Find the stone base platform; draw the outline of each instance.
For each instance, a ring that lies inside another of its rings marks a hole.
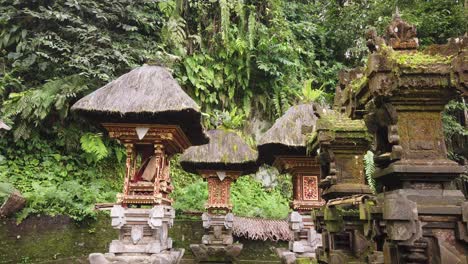
[[[315,253],[304,253],[300,254],[292,252],[289,249],[285,248],[277,248],[276,251],[277,255],[281,258],[281,263],[286,264],[307,263],[316,263],[316,257]]]
[[[111,253],[101,254],[103,253],[93,253],[89,255],[89,263],[92,264],[179,264],[184,254],[185,249],[172,249],[156,254],[147,255],[139,254],[118,254],[118,255]]]
[[[215,245],[195,244],[191,244],[190,247],[195,257],[198,262],[213,261],[218,261],[222,262],[224,261],[232,263],[236,263],[241,252],[243,248],[243,245],[239,243],[235,243],[230,245]]]

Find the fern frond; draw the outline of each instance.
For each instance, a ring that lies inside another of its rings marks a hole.
[[[107,157],[108,153],[108,149],[107,148],[102,140],[102,135],[100,134],[86,133],[80,139],[81,146],[84,151],[89,154],[92,155],[94,161],[96,162],[103,159],[103,158]]]

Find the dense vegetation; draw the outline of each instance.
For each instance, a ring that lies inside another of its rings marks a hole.
[[[122,181],[122,168],[117,165],[125,158],[121,148],[104,137],[100,128],[69,112],[69,108],[76,100],[130,69],[145,63],[158,63],[170,67],[182,86],[202,107],[207,116],[205,126],[212,127],[221,124],[231,128],[242,128],[246,120],[256,117],[271,121],[282,114],[289,106],[301,100],[329,100],[334,90],[337,70],[362,64],[367,53],[364,36],[365,28],[374,27],[381,33],[390,20],[397,4],[404,19],[416,25],[422,47],[435,43],[445,43],[447,38],[461,35],[467,32],[466,7],[462,1],[450,0],[412,1],[382,0],[297,0],[291,1],[269,0],[218,0],[202,1],[190,0],[146,1],[116,0],[107,1],[85,0],[0,0],[0,118],[13,127],[11,132],[0,132],[0,182],[10,182],[28,198],[28,206],[20,215],[24,217],[31,213],[66,214],[79,220],[93,215],[92,203],[112,200]],[[286,210],[289,192],[282,182],[276,187],[266,191],[252,178],[248,177],[239,181],[232,189],[237,213],[271,217],[283,217]],[[206,191],[200,192],[206,186],[195,176],[184,173],[175,163],[173,175],[177,190],[174,195],[179,202],[175,206],[181,210],[202,208]],[[447,116],[449,136],[466,134],[466,129],[457,125],[456,120]],[[249,208],[254,205],[258,208],[251,212]]]

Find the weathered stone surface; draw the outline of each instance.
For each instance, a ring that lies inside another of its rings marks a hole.
[[[287,249],[283,248],[277,248],[276,251],[277,255],[280,256],[281,260],[283,264],[295,264],[296,262],[296,254],[292,252]]]
[[[93,253],[89,255],[89,260],[90,264],[107,264],[111,263],[104,257],[104,254],[100,253]]]
[[[221,245],[215,245],[195,244],[191,244],[190,247],[198,262],[209,261],[229,261],[235,263],[238,259],[244,245],[236,243],[229,245],[225,246]]]
[[[466,93],[465,76],[468,68],[464,53],[466,48],[459,44],[443,47],[451,50],[453,57],[445,57],[436,52],[423,53],[407,50],[417,48],[416,29],[396,15],[387,31],[386,41],[389,46],[379,50],[375,49],[368,62],[366,74],[370,96],[354,89],[351,85],[347,85],[342,93],[349,93],[349,100],[342,101],[352,111],[362,111],[367,126],[375,139],[375,163],[377,167],[374,177],[379,187],[376,191],[381,192],[376,201],[369,209],[366,218],[372,222],[364,228],[366,234],[373,235],[383,252],[385,263],[466,263],[468,254],[466,240],[466,222],[463,217],[463,205],[467,202],[462,193],[454,188],[452,181],[465,171],[463,167],[448,159],[442,126],[441,113],[447,103],[461,93]],[[346,112],[353,117],[361,117],[353,112]],[[374,258],[368,262],[375,262]]]
[[[161,254],[145,255],[117,255],[110,253],[104,254],[98,253],[94,253],[90,254],[89,259],[89,264],[179,264],[185,250],[181,249],[172,249],[174,250],[167,251]]]
[[[322,197],[327,200],[348,195],[372,193],[365,183],[363,165],[363,157],[370,145],[371,138],[367,131],[365,124],[362,120],[353,120],[342,114],[335,111],[328,111],[322,115],[317,124],[317,133],[313,135],[309,145],[311,151],[320,148],[321,173],[321,181],[319,186],[323,189]]]
[[[395,15],[394,13],[392,23],[386,28],[386,40],[389,46],[390,46],[396,50],[403,50],[414,49],[418,48],[419,44],[416,35],[416,27],[412,25],[401,19],[400,15],[397,8]]]
[[[150,209],[130,208],[125,208],[119,205],[115,205],[111,211],[112,225],[115,229],[119,229],[120,233],[119,240],[113,240],[109,247],[109,252],[119,254],[131,253],[134,254],[156,254],[172,248],[172,241],[168,236],[168,229],[172,226],[175,215],[174,209],[169,206],[158,205]]]
[[[147,264],[175,264],[179,262],[185,250],[172,250],[172,241],[168,236],[168,230],[172,226],[175,215],[173,207],[161,205],[157,205],[150,209],[136,208],[125,208],[119,205],[115,205],[111,211],[112,227],[119,230],[120,234],[118,240],[113,240],[109,246],[109,253],[105,255],[94,253],[89,256],[89,260],[91,264],[124,264],[128,263]]]
[[[321,236],[316,232],[313,221],[310,215],[302,215],[298,212],[294,211],[289,214],[288,220],[290,227],[291,232],[293,232],[294,236],[294,240],[289,242],[289,250],[294,253],[296,253],[297,257],[303,256],[307,254],[311,256],[315,256],[315,252],[316,248],[322,245]]]

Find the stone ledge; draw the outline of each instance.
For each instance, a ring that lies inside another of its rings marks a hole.
[[[93,253],[89,255],[89,263],[92,264],[179,264],[181,260],[185,250],[183,249],[171,249],[173,250],[163,252],[158,254],[151,254],[146,255],[142,254],[134,254],[117,255],[110,253],[103,254],[101,253]]]

